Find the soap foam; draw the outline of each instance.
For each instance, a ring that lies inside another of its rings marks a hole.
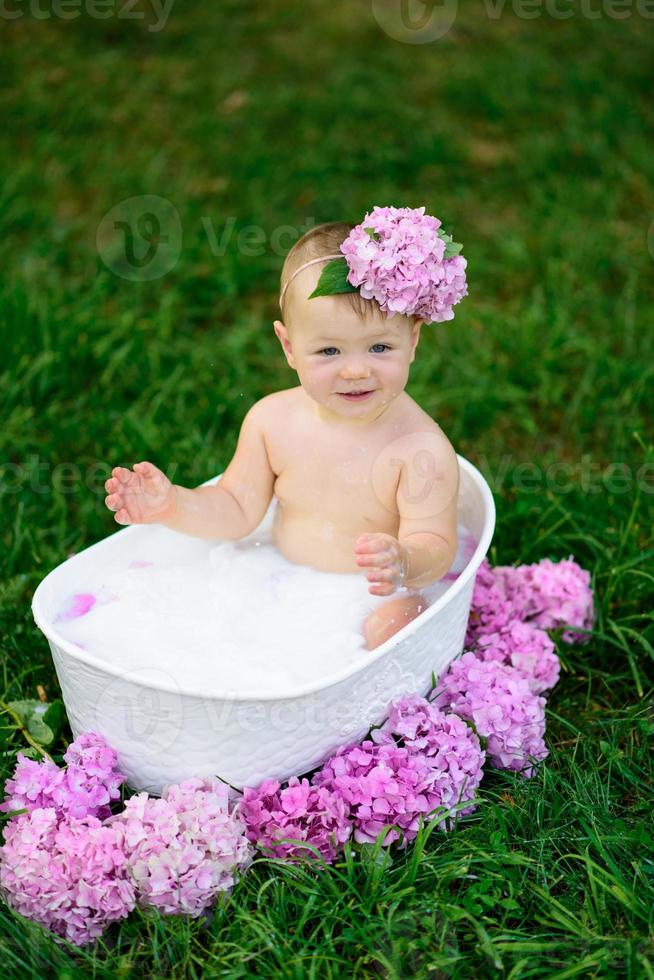
[[[242,540],[210,543],[189,561],[164,561],[148,554],[128,555],[102,566],[78,583],[78,592],[65,596],[54,621],[61,636],[122,672],[151,666],[166,673],[178,688],[226,696],[259,693],[282,696],[303,687],[322,684],[351,666],[363,666],[375,653],[366,649],[362,629],[366,616],[392,597],[371,595],[364,569],[355,573],[328,573],[287,561],[273,544],[270,532],[256,532]],[[476,544],[463,526],[458,526],[459,545],[456,559],[446,578],[421,591],[429,606],[448,589],[469,561]]]

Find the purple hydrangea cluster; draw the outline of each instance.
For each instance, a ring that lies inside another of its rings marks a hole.
[[[342,846],[351,837],[352,827],[347,805],[342,798],[323,787],[311,785],[308,779],[291,777],[286,787],[281,790],[279,781],[267,780],[257,789],[245,787],[240,808],[247,826],[247,836],[259,849],[264,849],[276,857],[292,860],[297,856],[312,857],[313,852],[298,845],[278,842],[283,838],[306,842],[317,850],[327,864],[333,862]]]
[[[451,663],[448,669],[438,682],[434,702],[441,709],[448,709],[474,725],[477,733],[487,739],[486,749],[491,763],[499,768],[517,771],[527,777],[533,775],[534,763],[543,760],[548,753],[543,740],[545,728],[545,699],[533,693],[526,678],[513,668],[493,660],[483,661],[471,651]]]
[[[4,826],[4,843],[0,848],[0,893],[12,908],[79,946],[95,940],[109,923],[128,915],[135,905],[154,906],[169,914],[181,912],[197,917],[221,892],[232,886],[237,869],[245,869],[253,853],[235,808],[230,809],[224,785],[218,780],[190,780],[164,790],[164,799],[153,799],[142,793],[126,802],[124,810],[112,817],[108,802],[120,796],[119,787],[125,778],[117,769],[117,755],[96,732],[81,734],[64,753],[67,769],[59,769],[50,759],[38,764],[20,754],[13,779],[6,781],[7,798],[1,806],[4,812],[27,808],[28,812],[14,816]]]
[[[428,322],[439,322],[454,319],[452,307],[467,295],[466,259],[459,255],[445,258],[446,243],[439,233],[441,222],[438,218],[425,214],[425,208],[376,207],[351,232],[340,248],[349,266],[348,280],[352,286],[358,287],[362,297],[377,301],[381,310],[391,316],[396,313],[416,315]]]
[[[68,764],[64,770],[50,760],[36,761],[25,757],[22,753],[18,753],[18,761],[13,778],[6,781],[5,791],[8,795],[0,806],[0,811],[9,812],[19,809],[53,808],[59,816],[69,815],[80,819],[88,815],[104,819],[110,815],[110,801],[120,798],[120,787],[125,778],[117,769],[117,755],[96,732],[88,732],[81,735],[70,745],[63,758]]]
[[[421,755],[391,743],[376,744],[371,740],[366,740],[361,745],[341,746],[314,776],[314,784],[328,788],[346,802],[354,826],[353,837],[358,843],[373,843],[385,826],[394,825],[402,831],[402,848],[417,835],[420,814],[426,817],[441,804],[437,770]],[[400,838],[400,833],[392,828],[385,835],[383,844],[388,845]]]
[[[216,777],[206,779],[190,779],[164,790],[162,798],[153,798],[142,792],[127,800],[123,811],[111,819],[112,826],[120,826],[124,833],[127,861],[127,875],[134,884],[138,905],[145,907],[154,907],[166,914],[185,914],[196,918],[214,902],[219,892],[228,890],[234,884],[236,872],[245,870],[252,858],[252,850],[245,836],[245,828],[237,813],[229,809],[226,788]]]
[[[28,810],[6,822],[0,854],[0,892],[12,908],[80,946],[98,937],[108,923],[126,916],[136,905],[199,917],[252,861],[253,844],[289,861],[312,853],[300,844],[280,843],[285,837],[313,846],[326,862],[333,862],[346,842],[373,843],[386,826],[385,845],[402,838],[401,847],[416,836],[421,818],[438,821],[439,829],[452,829],[461,803],[472,800],[481,780],[486,754],[495,766],[531,776],[547,752],[543,739],[545,699],[541,695],[557,682],[560,667],[546,628],[568,626],[562,637],[572,643],[582,635],[573,629],[593,626],[593,604],[588,575],[572,559],[556,564],[546,559],[532,566],[491,568],[485,560],[477,574],[465,644],[469,649],[440,676],[433,701],[413,695],[392,702],[387,718],[361,745],[341,746],[311,779],[292,777],[284,788],[276,780],[266,780],[258,789],[246,788],[239,802],[231,808],[225,785],[218,778],[192,779],[165,789],[161,800],[142,793],[130,798],[121,812],[111,816],[110,802],[119,798],[124,776],[117,770],[117,754],[93,731],[77,737],[65,754],[66,769],[19,755],[14,777],[6,781],[2,811]],[[486,739],[486,753],[481,749],[478,735]]]
[[[495,632],[477,634],[474,652],[478,658],[484,661],[492,661],[511,666],[527,680],[531,691],[535,694],[541,694],[555,686],[560,676],[560,661],[554,650],[554,643],[545,631],[528,623],[515,619]]]
[[[591,631],[594,621],[594,605],[589,572],[581,568],[571,557],[555,563],[546,558],[531,565],[491,567],[485,558],[478,570],[473,595],[472,606],[465,646],[472,646],[479,633],[495,632],[508,624],[509,620],[519,620],[544,629],[557,628],[567,626]],[[588,634],[568,629],[563,634],[564,641],[569,643],[582,642],[588,639]]]
[[[590,573],[579,566],[571,557],[555,563],[546,557],[537,563],[518,566],[498,566],[492,570],[498,586],[512,606],[514,618],[525,620],[544,629],[575,626],[588,631],[592,629],[595,617],[592,591],[590,585]],[[569,643],[581,643],[588,640],[589,634],[567,629],[563,634],[563,639]]]
[[[5,900],[14,910],[77,945],[82,945],[99,937],[109,923],[127,916],[135,905],[135,888],[126,875],[126,858],[122,828],[109,826],[94,816],[62,818],[53,807],[38,808],[8,821],[4,829],[4,843],[0,848],[0,890]]]
[[[434,770],[435,778],[430,789],[432,797],[437,794],[440,806],[450,807],[473,798],[482,778],[485,754],[474,731],[457,715],[445,713],[427,699],[413,694],[395,701],[391,705],[389,716],[380,728],[372,730],[371,739],[379,745],[399,740],[399,744],[425,759]],[[440,829],[453,828],[454,818],[451,813],[448,819],[443,819],[439,824]],[[473,806],[457,810],[460,816],[470,813],[476,808]]]
[[[494,574],[494,569],[489,565],[488,560],[484,558],[477,571],[474,585],[470,611],[465,639],[465,648],[470,649],[474,647],[479,635],[497,632],[508,625],[514,617],[511,606],[496,580]]]

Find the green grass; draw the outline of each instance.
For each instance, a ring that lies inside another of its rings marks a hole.
[[[207,4],[178,0],[163,31],[147,32],[148,20],[2,20],[3,56],[0,216],[0,452],[2,481],[0,619],[3,699],[59,694],[47,643],[31,621],[33,588],[53,566],[115,529],[101,486],[112,465],[150,458],[177,482],[194,485],[222,470],[232,456],[241,419],[255,399],[295,382],[272,330],[282,255],[270,245],[276,228],[343,218],[356,221],[375,204],[427,205],[464,244],[471,290],[452,323],[424,330],[408,390],[492,484],[499,513],[490,561],[500,564],[572,556],[591,573],[599,610],[596,631],[585,647],[559,646],[564,671],[548,702],[548,759],[532,782],[493,772],[482,782],[480,808],[449,836],[432,830],[385,867],[363,854],[323,873],[259,861],[210,920],[199,922],[134,915],[92,950],[76,952],[0,907],[2,974],[7,977],[502,977],[511,978],[654,977],[653,703],[654,461],[652,418],[654,259],[646,243],[654,212],[651,79],[653,24],[637,16],[557,19],[488,18],[482,4],[467,4],[444,39],[423,46],[398,43],[382,33],[367,2],[277,0]],[[166,197],[179,213],[184,238],[178,262],[163,278],[135,283],[111,273],[97,253],[96,232],[104,214],[125,198],[143,194]],[[238,233],[252,224],[262,229],[267,244],[254,256],[239,246]],[[207,221],[219,238],[230,220],[235,228],[223,256],[211,253]],[[4,729],[4,778],[22,741]],[[626,464],[622,485],[609,483],[607,466]],[[519,467],[537,463],[535,480]]]

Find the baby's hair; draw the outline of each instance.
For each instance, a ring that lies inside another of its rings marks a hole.
[[[344,222],[332,222],[319,225],[311,229],[298,240],[288,253],[282,268],[280,290],[286,284],[301,265],[309,260],[339,253],[340,246],[355,226]],[[340,294],[343,299],[348,301],[358,316],[364,319],[378,307],[374,300],[364,299],[358,291]],[[289,305],[289,295],[294,287],[295,283],[287,289],[282,302],[282,318],[285,320]]]

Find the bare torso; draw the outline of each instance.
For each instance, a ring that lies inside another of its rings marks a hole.
[[[381,416],[368,425],[331,424],[318,415],[315,404],[302,387],[277,392],[271,399],[264,435],[269,461],[276,476],[274,494],[278,501],[273,526],[273,539],[278,549],[289,561],[332,572],[360,572],[353,551],[357,536],[367,532],[384,532],[397,537],[399,527],[399,514],[396,501],[400,470],[393,458],[392,444],[409,433],[427,431],[441,432],[440,427],[404,392],[395,399]]]

